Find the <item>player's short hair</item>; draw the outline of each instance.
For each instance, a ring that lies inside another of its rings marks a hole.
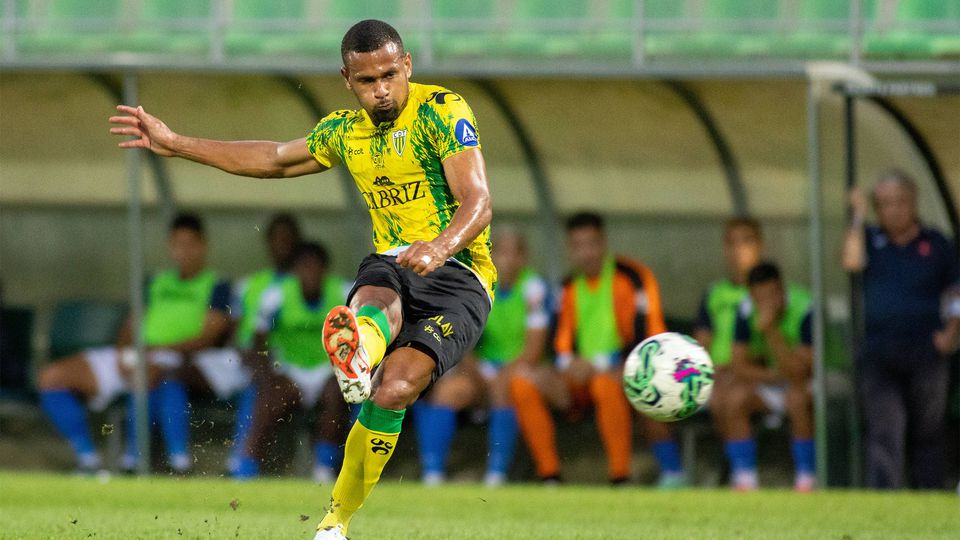
[[[389,43],[394,43],[398,46],[400,54],[404,54],[404,46],[401,38],[396,29],[384,21],[373,19],[367,19],[359,22],[352,26],[343,37],[341,44],[341,55],[345,66],[348,53],[352,52],[363,53],[375,51]]]
[[[750,270],[747,279],[748,286],[751,286],[775,280],[780,282],[782,279],[781,273],[777,265],[769,261],[765,261],[760,263]]]
[[[892,168],[884,171],[880,174],[870,193],[872,201],[876,204],[876,195],[878,187],[884,183],[891,182],[895,183],[910,193],[916,202],[918,191],[917,184],[913,177],[901,169],[896,168]]]
[[[724,235],[728,234],[734,229],[741,228],[746,228],[750,230],[754,233],[758,240],[762,240],[763,236],[762,231],[762,227],[757,219],[750,217],[738,216],[727,220],[724,225]]]
[[[177,214],[171,222],[169,228],[169,233],[171,234],[178,230],[190,230],[202,237],[205,237],[205,229],[203,221],[197,214],[188,212],[182,212]]]
[[[304,241],[299,244],[294,255],[294,261],[299,261],[305,258],[315,258],[319,262],[321,266],[325,268],[329,267],[329,253],[325,246],[319,242],[313,241]]]
[[[606,229],[603,217],[593,212],[583,211],[574,214],[567,219],[565,226],[568,233],[574,230],[584,228],[594,228],[602,232]]]
[[[284,212],[273,215],[269,221],[266,230],[266,234],[268,238],[271,236],[278,227],[285,227],[289,228],[298,240],[301,238],[301,229],[298,221],[292,214]]]

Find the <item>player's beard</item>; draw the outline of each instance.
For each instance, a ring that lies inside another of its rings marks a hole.
[[[400,111],[399,105],[396,105],[388,109],[381,109],[375,108],[369,112],[371,118],[376,125],[392,122],[398,118]]]

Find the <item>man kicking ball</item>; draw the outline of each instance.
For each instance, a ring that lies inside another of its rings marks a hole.
[[[484,162],[473,113],[461,96],[441,87],[411,83],[412,61],[395,29],[382,21],[366,20],[353,25],[343,38],[341,49],[345,84],[355,95],[362,109],[337,111],[322,119],[307,137],[284,143],[261,141],[216,141],[179,135],[141,107],[119,106],[111,133],[135,137],[118,145],[123,148],[147,148],[159,155],[181,157],[239,175],[264,178],[292,177],[325,171],[341,163],[347,166],[364,198],[373,223],[373,240],[377,252],[363,259],[347,305],[335,307],[327,316],[322,337],[346,402],[362,403],[360,414],[348,437],[343,466],[332,492],[330,508],[318,527],[317,539],[344,539],[351,518],[368,496],[395,448],[405,411],[420,394],[476,344],[490,309],[497,274],[490,255],[489,228],[491,209]]]

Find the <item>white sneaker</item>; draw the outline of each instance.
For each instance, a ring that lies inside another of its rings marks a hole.
[[[313,479],[315,483],[322,484],[328,484],[332,483],[337,479],[333,469],[331,467],[323,465],[318,465],[313,468]]]
[[[798,473],[795,478],[794,491],[800,493],[808,493],[813,492],[816,488],[816,478],[813,474],[807,473]]]
[[[336,526],[320,529],[319,528],[313,540],[349,540],[347,536],[344,534],[344,530],[341,524],[334,525]]]
[[[501,472],[496,472],[488,471],[484,477],[484,486],[491,488],[499,487],[505,484],[507,480],[507,475]]]
[[[434,487],[439,486],[445,483],[446,479],[445,474],[441,472],[427,472],[423,474],[422,481],[423,484],[428,487]]]
[[[743,492],[750,492],[758,490],[758,482],[756,470],[744,470],[742,471],[734,471],[732,479],[732,486],[734,491]]]
[[[356,317],[347,306],[337,306],[329,312],[324,323],[323,334],[324,345],[345,401],[354,404],[361,403],[370,397],[371,389],[371,370],[366,351],[362,344]]]

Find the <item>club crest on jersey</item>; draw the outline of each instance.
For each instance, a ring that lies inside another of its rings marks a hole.
[[[397,130],[392,133],[392,139],[393,147],[396,152],[398,156],[402,156],[406,143],[407,129],[403,129],[401,130]]]
[[[460,119],[455,126],[455,134],[456,138],[461,145],[471,147],[479,146],[479,143],[475,128],[470,123],[467,119]]]

